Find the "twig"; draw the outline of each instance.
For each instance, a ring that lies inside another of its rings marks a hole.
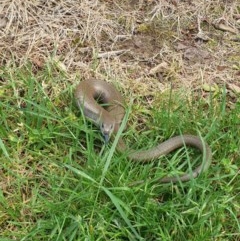
[[[125,53],[131,50],[127,49],[123,49],[125,50],[121,50],[111,51],[107,52],[99,53],[97,57],[100,58],[108,58],[119,55],[123,53]]]

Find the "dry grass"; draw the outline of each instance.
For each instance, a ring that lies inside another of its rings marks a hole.
[[[0,31],[1,35],[0,54],[0,61],[2,65],[23,65],[28,61],[34,64],[36,69],[41,68],[50,60],[59,61],[60,66],[70,74],[80,73],[81,77],[86,78],[91,75],[104,79],[115,80],[126,90],[131,86],[137,95],[147,95],[153,91],[161,92],[168,88],[171,81],[176,87],[183,87],[189,90],[196,89],[202,89],[202,84],[216,84],[221,86],[225,83],[234,83],[235,87],[238,86],[240,72],[239,59],[239,36],[229,31],[223,31],[212,27],[221,22],[225,26],[234,29],[238,33],[240,23],[238,1],[222,1],[218,0],[194,1],[179,1],[175,0],[169,1],[162,0],[158,1],[149,0],[141,1],[77,1],[73,0],[59,1],[6,0],[1,2],[0,13]],[[99,59],[99,53],[123,50],[122,53]],[[164,62],[164,67],[152,72],[153,68]]]

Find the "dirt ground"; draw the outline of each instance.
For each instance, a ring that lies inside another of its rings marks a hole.
[[[1,66],[21,66],[30,61],[33,65],[35,71],[42,69],[49,62],[54,63],[61,70],[68,73],[70,83],[76,82],[76,78],[88,78],[92,76],[109,81],[117,82],[123,89],[139,96],[144,96],[165,91],[170,87],[183,89],[187,91],[199,91],[203,94],[211,92],[218,92],[225,84],[234,102],[238,99],[240,89],[240,0],[207,0],[203,1],[193,0],[128,0],[117,1],[111,0],[81,0],[51,1],[35,0],[7,0],[0,4],[0,60]]]

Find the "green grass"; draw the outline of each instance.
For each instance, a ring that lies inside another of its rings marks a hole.
[[[125,137],[129,145],[136,148],[149,147],[174,135],[184,133],[201,134],[210,144],[214,154],[212,165],[207,173],[187,183],[171,184],[159,184],[156,180],[169,172],[174,174],[182,158],[200,156],[196,153],[184,150],[178,151],[147,165],[130,162],[124,154],[120,154],[115,151],[116,141],[107,147],[102,144],[102,139],[96,127],[82,118],[80,112],[75,106],[72,93],[76,82],[69,83],[63,73],[58,73],[54,66],[49,66],[37,74],[33,73],[30,67],[19,69],[2,69],[0,79],[0,207],[0,240],[171,240],[240,240],[240,180],[239,176],[240,156],[240,130],[240,105],[239,98],[233,110],[228,108],[228,95],[224,92],[208,98],[195,97],[191,103],[174,94],[158,96],[152,109],[147,111],[144,106],[144,100],[136,100],[129,110],[129,124]],[[136,118],[144,120],[144,124],[136,125]],[[138,185],[131,185],[140,180],[146,180]]]

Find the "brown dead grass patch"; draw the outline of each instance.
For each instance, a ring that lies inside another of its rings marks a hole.
[[[57,61],[60,67],[71,76],[78,74],[83,78],[91,76],[118,82],[127,92],[130,86],[132,92],[137,96],[147,95],[164,91],[170,86],[183,88],[189,91],[196,89],[204,91],[203,84],[221,86],[227,83],[235,86],[235,93],[239,86],[240,74],[240,46],[239,42],[240,16],[239,1],[208,0],[200,2],[196,0],[192,1],[163,0],[121,1],[89,1],[85,0],[79,1],[74,0],[58,1],[54,0],[48,1],[34,0],[5,0],[0,7],[0,32],[1,36],[0,51],[0,65],[11,66],[14,62],[18,67],[30,61],[37,70],[43,67],[47,61]]]

